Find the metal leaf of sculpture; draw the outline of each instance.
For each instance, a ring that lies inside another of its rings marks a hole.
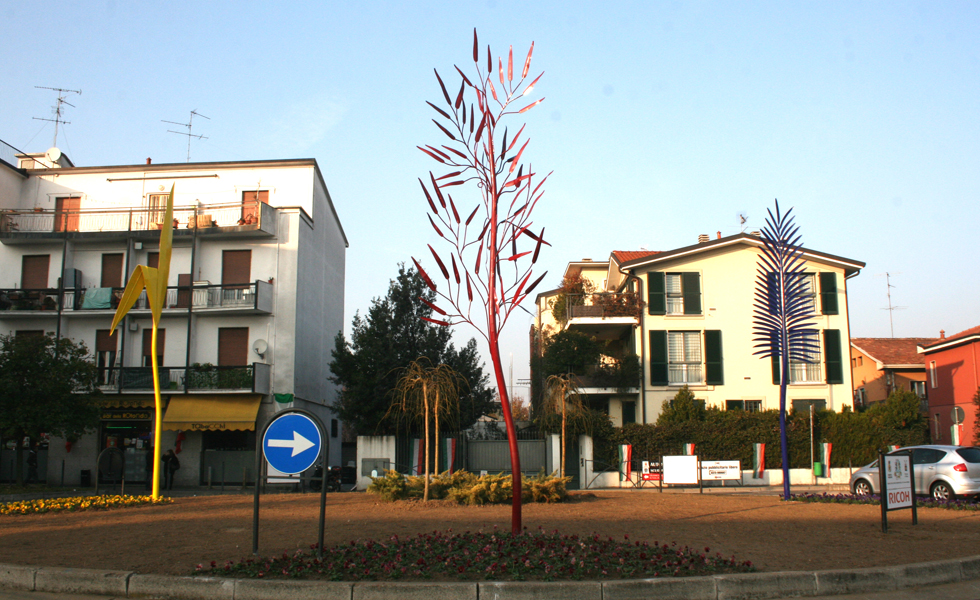
[[[154,268],[143,265],[137,266],[127,284],[114,316],[110,330],[110,336],[127,313],[134,305],[145,288],[152,315],[151,361],[154,390],[155,407],[152,496],[156,500],[159,496],[159,471],[161,467],[161,447],[162,411],[160,391],[159,368],[156,349],[159,323],[166,298],[172,250],[173,228],[173,203],[174,187],[172,186],[167,201],[160,241],[158,267]]]
[[[527,298],[544,277],[530,278],[542,244],[551,246],[542,235],[531,232],[531,213],[543,194],[542,185],[548,176],[539,179],[532,167],[521,162],[530,141],[522,137],[524,126],[508,141],[507,120],[532,108],[543,100],[523,100],[542,76],[526,83],[534,46],[532,42],[519,78],[515,77],[512,50],[505,61],[499,57],[495,74],[489,47],[486,60],[481,62],[477,36],[474,29],[473,52],[474,76],[468,78],[459,67],[460,91],[453,100],[437,70],[435,74],[446,105],[427,104],[435,110],[440,145],[421,145],[417,148],[448,170],[439,177],[430,171],[428,184],[420,177],[432,229],[452,247],[447,261],[429,246],[437,268],[431,271],[438,283],[412,258],[423,279],[441,300],[442,307],[432,307],[446,318],[442,320],[425,319],[439,325],[471,324],[487,339],[509,436],[513,486],[512,531],[521,532],[521,478],[515,431],[497,338],[512,312]],[[467,220],[462,221],[456,207],[459,201],[443,193],[443,189],[474,182],[480,193],[473,209],[468,202],[459,203]],[[500,88],[495,87],[490,79],[499,79]],[[473,220],[482,208],[482,220]]]
[[[754,314],[754,354],[763,358],[778,358],[780,366],[780,433],[784,496],[788,501],[790,494],[788,449],[786,427],[786,391],[789,378],[789,361],[809,363],[819,347],[813,321],[813,307],[807,278],[804,274],[806,264],[802,254],[801,238],[791,216],[792,208],[783,215],[776,200],[775,215],[771,211],[762,232],[763,249],[758,261]]]

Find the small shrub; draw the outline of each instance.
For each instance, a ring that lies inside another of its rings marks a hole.
[[[453,473],[444,472],[430,477],[429,486],[429,498],[435,500],[448,499],[460,504],[473,505],[500,504],[511,502],[512,496],[512,477],[502,473],[479,476],[469,472],[460,470]],[[389,469],[382,477],[374,478],[366,491],[376,494],[386,501],[393,501],[422,498],[424,491],[424,476],[407,476]],[[522,499],[528,502],[559,502],[567,499],[567,485],[571,477],[559,478],[542,472],[535,476],[524,478],[522,489]]]

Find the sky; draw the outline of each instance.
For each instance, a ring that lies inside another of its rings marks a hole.
[[[554,171],[532,219],[554,246],[545,249],[534,270],[549,273],[537,291],[556,287],[569,260],[607,259],[611,250],[668,250],[694,244],[701,233],[738,234],[740,212],[748,215],[747,230],[761,229],[774,199],[793,209],[806,246],[868,264],[848,285],[851,337],[891,337],[913,337],[949,335],[980,324],[977,239],[980,186],[980,4],[972,2],[514,2],[503,0],[480,2],[109,2],[6,3],[0,10],[0,37],[8,51],[0,66],[0,139],[25,152],[43,152],[54,142],[51,110],[56,93],[36,86],[73,89],[56,145],[79,166],[185,162],[188,139],[167,129],[186,130],[161,121],[187,123],[192,109],[208,118],[194,118],[191,161],[217,161],[316,158],[350,243],[347,255],[345,322],[386,292],[399,264],[417,257],[430,267],[426,244],[435,242],[417,180],[438,166],[415,147],[442,141],[426,101],[440,102],[434,67],[454,86],[453,64],[470,70],[473,28],[496,55],[523,57],[535,42],[531,74],[545,71],[532,97],[546,100],[523,116],[531,142],[524,155],[540,172]],[[515,380],[528,377],[527,332],[533,318],[525,312],[510,319],[500,347]],[[457,344],[477,335],[472,329],[458,328]],[[888,312],[886,273],[890,273],[892,312]]]

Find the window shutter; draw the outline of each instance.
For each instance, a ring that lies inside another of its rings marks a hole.
[[[666,293],[665,274],[662,272],[652,272],[647,274],[648,294],[648,314],[653,315],[666,315]]]
[[[781,381],[781,364],[780,357],[778,353],[771,355],[771,359],[772,381],[773,385],[780,385]]]
[[[705,330],[705,337],[706,377],[707,385],[724,385],[723,368],[722,335],[721,330]]]
[[[117,349],[118,345],[117,345],[119,334],[118,330],[111,335],[110,335],[109,330],[96,330],[96,352],[115,352]]]
[[[684,301],[684,314],[689,315],[698,315],[702,314],[701,303],[700,274],[696,272],[686,272],[682,274],[682,290]]]
[[[825,372],[828,384],[840,384],[844,383],[842,358],[841,343],[841,339],[839,330],[829,330],[823,330],[824,340]]]
[[[21,287],[24,289],[44,289],[48,288],[48,284],[50,255],[26,255],[22,257],[22,266]]]
[[[118,288],[122,287],[124,257],[122,253],[102,254],[102,266],[100,287],[107,288]]]
[[[664,386],[668,385],[667,331],[649,331],[649,338],[650,368],[650,386]]]
[[[837,292],[836,273],[819,273],[820,287],[821,309],[822,314],[829,315],[834,315],[838,314],[838,303]]]

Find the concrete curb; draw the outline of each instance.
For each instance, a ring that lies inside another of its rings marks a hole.
[[[212,577],[172,576],[86,569],[0,565],[0,588],[44,592],[110,595],[115,597],[178,600],[265,600],[285,598],[297,599],[362,600],[397,597],[409,600],[473,599],[492,600],[648,600],[749,600],[798,596],[825,596],[898,590],[915,586],[947,584],[980,579],[980,556],[888,567],[804,572],[757,573],[639,580],[536,582],[337,582],[282,580],[231,579]]]

